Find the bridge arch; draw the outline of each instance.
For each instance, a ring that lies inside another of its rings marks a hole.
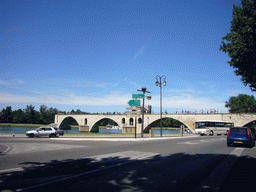
[[[76,116],[67,116],[61,120],[59,124],[59,127],[61,127],[61,126],[65,121],[66,120],[69,118],[71,118],[75,120],[78,126],[79,125],[78,121],[79,122],[75,117]]]
[[[162,120],[167,119],[172,119],[181,123],[181,125],[184,124],[192,133],[193,131],[193,129],[185,122],[177,118],[177,119],[173,117],[163,117]],[[161,120],[160,116],[158,119],[156,119],[150,123],[150,124],[145,127],[143,131],[144,133],[148,133],[149,131],[152,127],[152,125],[158,121],[162,121]],[[179,127],[180,129],[180,126]]]
[[[241,126],[246,126],[249,127],[247,126],[251,127],[255,127],[256,125],[256,120],[251,120],[253,121],[248,122]]]
[[[106,119],[114,121],[119,127],[121,127],[120,123],[117,122],[114,118],[108,117],[103,117],[99,119],[98,119],[94,122],[93,122],[89,131],[92,132],[99,132],[99,126],[97,126],[97,122],[98,124],[101,120],[102,121]]]

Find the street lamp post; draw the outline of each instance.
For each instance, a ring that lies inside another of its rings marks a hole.
[[[143,133],[144,123],[144,109],[145,97],[144,95],[143,99],[142,114],[142,120],[141,133],[141,137],[143,137]],[[146,92],[147,88],[146,87],[142,87],[141,90],[136,90],[138,91],[142,91],[145,96],[145,92],[146,93],[151,93],[147,91]],[[148,98],[149,101],[151,98],[151,96],[146,97]]]
[[[166,76],[164,75],[161,76],[157,75],[156,77],[156,81],[155,85],[160,87],[160,120],[161,118],[160,122],[161,128],[160,133],[160,137],[162,137],[162,77],[164,81],[163,84],[165,87],[166,85],[166,80],[165,82]]]

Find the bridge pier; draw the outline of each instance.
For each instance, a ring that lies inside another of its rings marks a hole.
[[[79,132],[89,132],[89,126],[85,125],[80,125],[79,128]]]
[[[122,129],[122,133],[127,134],[132,133],[130,134],[135,133],[135,127],[123,127]]]

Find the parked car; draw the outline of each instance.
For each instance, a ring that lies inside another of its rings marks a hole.
[[[228,132],[227,141],[227,146],[236,145],[247,145],[251,147],[255,146],[255,135],[251,129],[247,127],[231,127]]]
[[[64,131],[58,128],[52,127],[39,127],[38,129],[29,131],[26,132],[26,136],[31,137],[59,137],[60,135],[64,135]]]

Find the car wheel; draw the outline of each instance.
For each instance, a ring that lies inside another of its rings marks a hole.
[[[29,136],[28,134],[29,138],[34,138],[36,136],[33,134],[29,134]]]
[[[55,137],[55,134],[50,134],[49,136],[50,138]]]
[[[227,146],[230,147],[232,145],[229,143],[227,143]]]

